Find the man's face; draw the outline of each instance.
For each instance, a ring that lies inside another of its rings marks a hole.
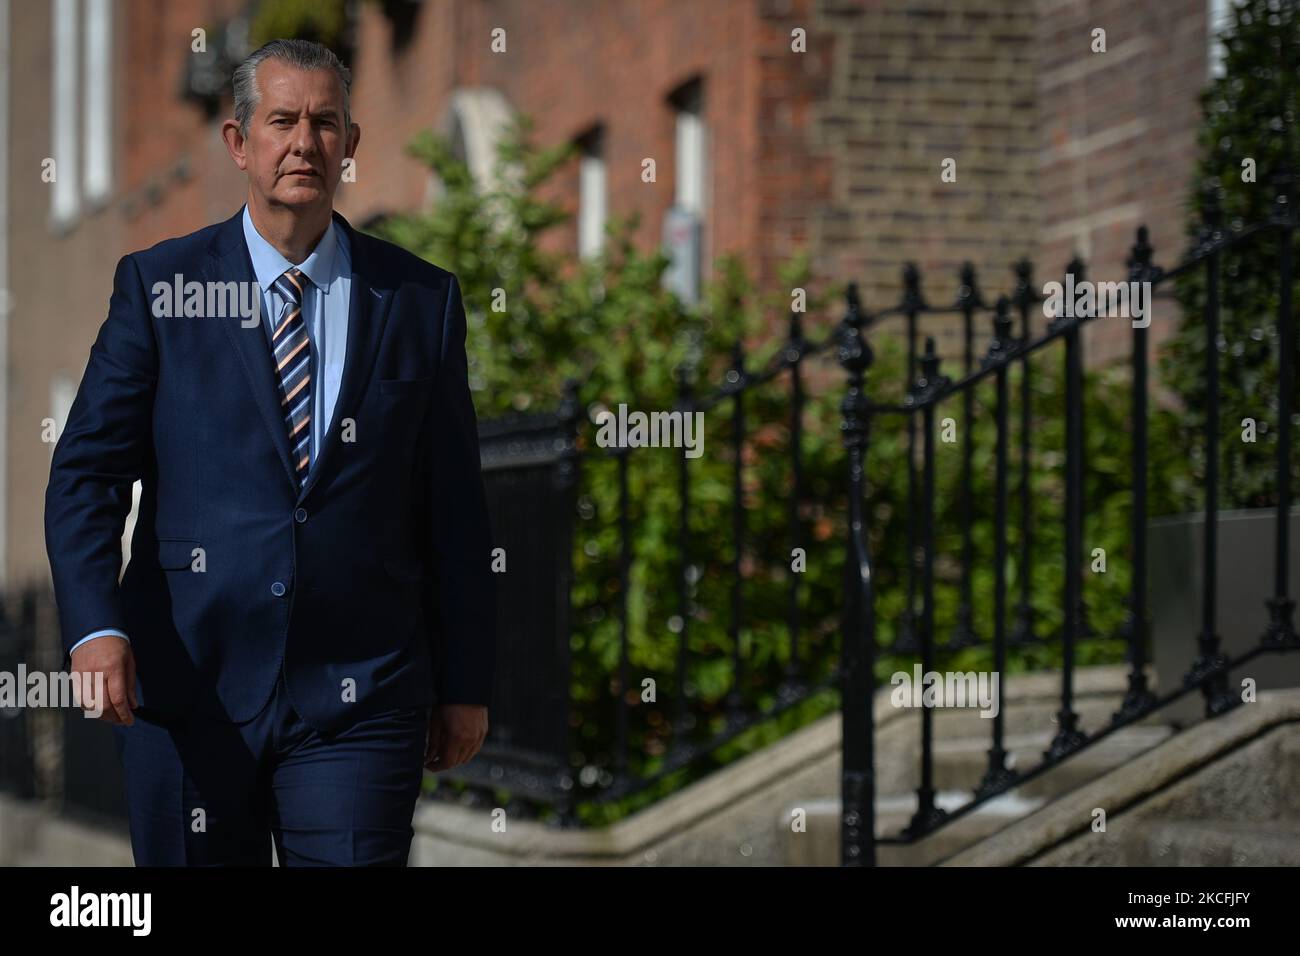
[[[341,80],[329,70],[301,70],[277,60],[267,60],[259,65],[255,79],[261,95],[244,137],[238,135],[237,127],[227,133],[227,143],[238,166],[247,173],[252,191],[266,204],[305,209],[320,206],[332,207],[334,193],[341,178],[343,159],[354,156],[360,127],[344,128],[343,95]]]

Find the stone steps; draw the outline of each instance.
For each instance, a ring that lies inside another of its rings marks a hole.
[[[1132,866],[1273,866],[1300,867],[1300,819],[1254,823],[1230,823],[1195,820],[1179,820],[1156,824],[1147,829],[1143,839],[1129,842],[1126,864]]]
[[[1029,781],[989,801],[915,843],[881,843],[878,848],[879,865],[932,865],[981,841],[1043,807],[1056,798],[1093,781],[1158,746],[1173,735],[1174,728],[1157,724],[1140,724],[1122,729]],[[941,809],[952,812],[966,804],[987,770],[989,741],[982,736],[936,742],[934,754],[935,803]],[[829,796],[799,804],[809,813],[808,834],[796,834],[790,842],[791,865],[837,865],[839,857],[839,797]],[[878,794],[876,805],[876,833],[881,840],[899,839],[916,811],[916,791]],[[1037,765],[1052,739],[1051,732],[1009,735],[1003,739],[1011,767]]]
[[[1129,727],[1115,733],[1067,760],[1058,767],[1027,782],[1016,790],[1025,797],[1049,797],[1081,785],[1162,743],[1175,732],[1172,727],[1158,725]],[[940,743],[936,742],[934,753],[934,780],[937,789],[973,791],[983,779],[988,767],[988,741],[959,740]],[[1004,737],[1009,768],[1031,768],[1039,763],[1053,738],[1048,732]]]
[[[1094,780],[1056,798],[1035,813],[942,861],[952,866],[1300,866],[1300,691],[1261,692],[1257,701],[1190,728]]]

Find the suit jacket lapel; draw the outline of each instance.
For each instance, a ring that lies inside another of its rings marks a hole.
[[[346,232],[350,247],[352,267],[348,327],[344,368],[332,420],[298,499],[306,498],[336,454],[334,450],[341,440],[339,424],[345,417],[355,417],[357,404],[366,389],[382,337],[393,295],[377,277],[379,264],[371,260],[365,241],[337,211],[333,215],[336,226]],[[244,328],[239,320],[220,323],[240,358],[252,394],[289,481],[296,491],[299,485],[292,464],[275,371],[263,324]],[[257,281],[243,235],[242,209],[221,226],[211,246],[205,272],[208,281]]]
[[[332,418],[300,496],[300,501],[310,493],[337,455],[336,448],[341,442],[340,424],[344,418],[355,418],[357,405],[367,386],[378,353],[394,292],[379,277],[379,263],[372,261],[365,237],[357,233],[343,216],[335,212],[333,216],[336,227],[344,231],[349,242],[352,267],[348,326],[345,361],[339,391]]]
[[[281,460],[287,479],[296,490],[298,484],[290,459],[287,431],[279,395],[278,380],[273,364],[263,319],[259,317],[258,325],[245,327],[240,319],[223,319],[220,323],[238,354],[253,397],[265,426]],[[255,283],[256,277],[243,235],[241,211],[223,224],[210,248],[205,270],[207,281]]]

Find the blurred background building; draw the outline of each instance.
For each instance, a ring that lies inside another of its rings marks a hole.
[[[776,264],[806,248],[819,281],[857,280],[869,309],[895,304],[905,261],[951,279],[925,289],[932,303],[953,299],[961,262],[974,261],[987,299],[1011,286],[1010,262],[1027,255],[1058,279],[1071,255],[1082,255],[1093,278],[1121,279],[1135,227],[1146,222],[1160,262],[1171,265],[1185,247],[1183,197],[1194,159],[1199,93],[1218,65],[1213,26],[1225,16],[1226,0],[707,0],[320,0],[310,3],[233,0],[0,0],[0,401],[7,430],[0,448],[0,577],[12,587],[47,575],[41,511],[52,445],[42,437],[44,419],[61,427],[105,310],[119,256],[231,216],[243,200],[242,178],[220,143],[219,124],[230,112],[229,73],[261,34],[297,33],[330,42],[353,68],[352,116],[364,128],[354,181],[341,187],[339,208],[355,225],[438,202],[439,184],[402,147],[423,128],[449,135],[478,177],[491,177],[495,143],[512,115],[530,115],[540,144],[578,143],[582,155],[554,185],[575,219],[547,240],[584,256],[599,249],[605,218],[640,211],[639,243],[673,250],[672,282],[689,297],[719,254],[738,253],[762,283],[774,282]],[[1087,327],[1086,354],[1091,362],[1119,355],[1127,340],[1127,321]],[[1106,53],[1080,41],[1096,25],[1107,28]],[[940,182],[941,162],[957,158],[957,183]],[[641,179],[645,158],[656,160],[656,182]],[[1157,322],[1154,339],[1174,324]]]

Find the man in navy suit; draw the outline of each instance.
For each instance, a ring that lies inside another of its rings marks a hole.
[[[247,205],[229,220],[120,259],[109,306],[53,458],[44,519],[67,663],[76,675],[100,673],[124,769],[134,857],[140,865],[269,865],[273,843],[280,865],[405,865],[423,770],[446,770],[472,759],[486,736],[496,645],[492,542],[480,469],[475,413],[468,386],[464,303],[455,275],[354,229],[332,209],[334,193],[361,134],[349,115],[349,72],[319,44],[279,40],[260,49],[235,71],[235,117],[223,125],[224,144],[249,181]],[[207,314],[230,289],[251,289],[256,315]],[[125,575],[119,543],[137,479],[143,487]]]

